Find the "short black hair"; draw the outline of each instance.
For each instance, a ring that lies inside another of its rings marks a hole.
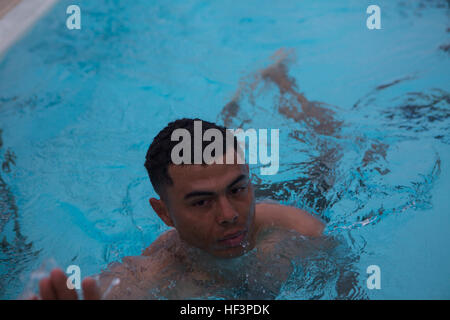
[[[201,121],[202,127],[202,137],[207,129],[217,129],[222,133],[223,141],[223,153],[225,154],[227,150],[227,142],[226,144],[227,130],[225,127],[197,118],[193,119],[189,118],[183,118],[171,122],[156,135],[147,152],[146,156],[146,160],[144,165],[148,173],[152,185],[156,192],[161,196],[164,194],[165,187],[169,185],[173,185],[173,181],[168,174],[168,169],[169,165],[173,164],[171,157],[172,148],[180,142],[171,140],[172,132],[177,129],[185,129],[189,131],[191,138],[191,146],[194,146],[194,121]],[[202,154],[205,147],[211,142],[202,140]],[[234,135],[234,150],[237,150],[237,139]],[[191,159],[194,159],[194,148],[191,148]],[[206,166],[206,164],[202,156],[202,164]]]

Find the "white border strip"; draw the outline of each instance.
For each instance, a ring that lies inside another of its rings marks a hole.
[[[48,10],[59,0],[23,0],[15,6],[0,19],[0,59],[10,46],[14,44],[27,30],[31,26]]]

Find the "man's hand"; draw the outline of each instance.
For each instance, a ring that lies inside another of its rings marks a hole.
[[[51,271],[50,276],[41,280],[39,284],[40,297],[34,296],[30,299],[35,300],[43,299],[41,300],[77,300],[78,298],[77,292],[73,289],[69,289],[67,286],[67,277],[61,269],[56,268]],[[87,277],[82,282],[83,295],[85,300],[98,300],[101,298],[100,291],[94,279]]]

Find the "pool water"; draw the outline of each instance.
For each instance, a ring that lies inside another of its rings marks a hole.
[[[167,229],[148,205],[148,198],[155,195],[143,166],[145,154],[153,137],[170,121],[183,117],[198,117],[236,128],[280,128],[280,170],[276,176],[263,176],[253,169],[257,197],[305,208],[327,222],[326,235],[338,239],[346,249],[328,256],[321,250],[299,262],[275,299],[404,299],[450,299],[449,211],[450,166],[450,112],[449,77],[450,10],[448,1],[380,1],[382,30],[366,29],[366,8],[373,2],[357,0],[339,1],[254,1],[238,2],[172,1],[163,5],[156,1],[78,1],[82,17],[82,30],[68,30],[65,26],[69,1],[62,0],[0,59],[0,275],[0,299],[16,299],[30,280],[30,273],[52,257],[59,266],[80,265],[83,277],[97,272],[126,255],[138,255]],[[352,288],[343,296],[338,294],[336,272],[344,269],[353,273]],[[367,289],[367,269],[372,264],[381,269],[381,289]]]

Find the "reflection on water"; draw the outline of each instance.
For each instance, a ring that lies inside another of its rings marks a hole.
[[[431,131],[430,137],[449,143],[447,131],[450,112],[448,107],[450,100],[449,94],[440,89],[433,89],[431,93],[407,93],[403,96],[391,98],[387,106],[377,113],[379,121],[375,121],[367,111],[373,109],[379,103],[386,103],[380,92],[414,77],[408,77],[377,86],[372,92],[360,99],[354,104],[351,115],[346,111],[322,102],[310,101],[298,91],[295,79],[288,76],[288,66],[293,62],[292,53],[281,50],[275,54],[275,62],[268,67],[248,77],[251,81],[243,80],[232,101],[225,105],[218,119],[230,127],[242,125],[244,129],[254,127],[260,119],[256,114],[272,115],[271,128],[289,128],[287,143],[291,148],[302,153],[296,156],[303,157],[303,161],[290,160],[289,155],[284,155],[280,172],[295,172],[296,178],[273,182],[266,177],[254,175],[254,180],[258,187],[256,193],[259,198],[272,198],[284,201],[292,201],[294,195],[301,199],[303,205],[313,210],[328,222],[332,219],[326,213],[334,203],[343,199],[344,195],[354,194],[364,199],[363,194],[367,196],[374,191],[371,185],[372,181],[392,172],[386,159],[390,140],[389,133],[406,141],[414,135],[408,136],[408,130],[414,133]],[[413,182],[411,186],[403,186],[402,189],[413,187],[417,190],[427,189],[440,173],[440,155],[435,154],[434,164],[424,173],[425,177],[422,181]],[[334,225],[347,226],[356,220],[364,220],[368,218],[354,215],[341,220],[333,216]],[[387,185],[377,185],[381,192],[395,192]],[[348,163],[347,152],[355,152],[354,162]],[[379,214],[395,208],[380,208]],[[262,102],[272,97],[269,104]],[[343,171],[342,165],[351,170]],[[276,119],[275,112],[282,116]],[[352,123],[352,119],[357,119],[358,123]],[[406,206],[402,202],[399,207]]]
[[[286,232],[286,230],[272,230],[270,235],[266,236],[270,246],[271,242],[273,247],[265,251],[260,249],[243,257],[229,269],[221,267],[221,274],[226,281],[217,286],[221,289],[214,289],[212,285],[208,291],[211,296],[227,299],[368,299],[359,274],[355,264],[359,261],[359,250],[356,254],[347,244],[347,240],[342,236],[311,239],[300,236],[294,232]]]
[[[91,19],[93,28],[77,35],[51,23],[45,24],[2,63],[0,107],[4,129],[14,136],[16,128],[36,134],[34,139],[13,141],[17,144],[6,148],[0,130],[0,275],[0,297],[14,298],[20,283],[18,276],[38,258],[37,238],[47,245],[60,235],[55,229],[75,231],[66,240],[75,247],[63,258],[64,248],[54,254],[65,262],[96,266],[142,249],[163,231],[147,207],[148,180],[140,163],[141,154],[150,136],[149,121],[166,122],[171,116],[185,115],[184,104],[191,113],[194,106],[209,105],[199,113],[232,128],[280,128],[282,165],[276,177],[253,175],[257,198],[268,198],[307,209],[328,222],[327,231],[329,239],[322,244],[296,239],[284,239],[282,250],[302,248],[309,255],[287,261],[292,265],[291,276],[281,286],[281,293],[268,282],[255,286],[245,274],[231,267],[224,278],[234,279],[215,291],[216,297],[247,298],[365,298],[357,262],[365,252],[365,238],[353,236],[357,231],[378,228],[383,220],[395,215],[412,215],[411,211],[431,208],[433,189],[447,158],[435,148],[436,144],[449,145],[450,99],[445,80],[438,70],[448,58],[449,40],[432,36],[434,22],[443,20],[436,10],[448,12],[448,0],[428,1],[385,1],[387,20],[397,34],[384,33],[387,47],[381,57],[357,47],[366,35],[352,25],[358,0],[344,8],[335,1],[324,1],[327,10],[305,8],[305,2],[292,1],[292,13],[279,6],[269,24],[248,7],[248,15],[256,19],[241,17],[237,27],[234,19],[242,7],[226,9],[217,4],[151,5],[152,10],[141,10],[148,2],[142,1],[127,5],[106,1],[96,7],[86,4],[86,18]],[[346,95],[332,88],[316,92],[329,94],[324,99],[310,98],[321,84],[317,79],[329,76],[332,80],[354,86],[359,95],[346,106],[327,103],[331,95]],[[234,86],[234,72],[245,70],[248,62],[268,56],[268,52],[275,52],[267,65],[245,76]],[[33,178],[23,178],[14,186],[11,182],[23,153],[31,157]],[[307,79],[300,80],[294,69],[297,55],[318,74],[306,73],[314,84],[305,90]],[[341,24],[346,36],[327,28],[315,28],[327,20]],[[261,279],[270,279],[271,273],[250,256],[250,266],[260,270]],[[58,216],[45,235],[33,225],[42,216],[42,226]],[[234,94],[219,112],[208,106],[223,102],[223,91]],[[31,243],[24,234],[25,229],[37,230]],[[18,199],[24,202],[31,222],[22,216],[25,209],[17,205]],[[273,266],[284,261],[279,256],[267,257]],[[38,191],[42,176],[49,183],[45,191]],[[329,62],[330,57],[341,61],[348,71]],[[372,63],[371,59],[392,59],[392,63]],[[17,186],[23,189],[23,199],[13,192]],[[444,22],[441,29],[448,37],[450,29]],[[171,285],[183,290],[183,284],[175,282]],[[295,50],[275,48],[294,45]],[[356,82],[363,82],[374,87],[358,86]],[[56,214],[42,212],[55,207]],[[345,56],[359,60],[353,65]],[[320,70],[323,62],[330,70]],[[31,193],[37,200],[26,199]],[[349,22],[338,20],[343,15]],[[94,246],[103,248],[95,253]],[[206,281],[199,276],[195,281]]]
[[[16,157],[13,151],[9,149],[3,152],[3,144],[2,131],[0,128],[0,156],[3,160],[2,165],[2,170],[0,170],[0,235],[2,235],[0,246],[0,274],[7,274],[7,277],[0,277],[0,296],[2,296],[10,286],[18,282],[20,273],[25,269],[30,261],[36,258],[40,250],[33,250],[32,243],[27,241],[27,237],[22,234],[19,221],[19,210],[16,204],[14,196],[9,187],[2,177],[2,173],[10,173],[15,163]],[[8,240],[5,234],[5,228],[7,224],[12,226],[12,236]]]
[[[375,224],[386,215],[401,213],[410,208],[425,209],[430,207],[432,185],[440,173],[441,162],[439,154],[431,151],[428,172],[415,172],[414,180],[410,180],[405,184],[395,180],[396,176],[403,175],[403,165],[392,166],[387,159],[390,148],[398,149],[402,143],[417,139],[416,133],[450,144],[448,120],[450,113],[448,93],[440,89],[433,89],[429,92],[409,92],[399,97],[384,93],[397,85],[416,78],[411,75],[379,86],[356,102],[350,112],[322,102],[310,101],[299,90],[295,79],[289,76],[289,66],[295,63],[293,51],[280,50],[273,57],[274,62],[264,69],[242,79],[239,87],[232,100],[223,107],[218,119],[225,125],[244,129],[261,127],[261,118],[270,116],[270,128],[290,129],[282,143],[287,144],[292,152],[299,152],[293,156],[280,153],[281,162],[280,173],[289,172],[288,178],[281,181],[272,181],[269,177],[253,174],[257,197],[261,199],[268,198],[309,209],[328,223],[326,231],[330,235],[342,235],[343,231]],[[358,259],[365,245],[357,245],[335,257],[329,256],[321,250],[313,251],[295,264],[294,272],[278,298],[367,298],[357,280],[359,272],[351,270]],[[341,272],[334,272],[335,262],[341,259],[347,260]],[[344,278],[336,281],[333,287],[332,275],[341,274]],[[381,104],[386,104],[381,108],[377,107]]]
[[[296,241],[289,241],[286,245],[294,246],[298,250],[302,250],[302,255],[293,259],[293,263],[294,269],[288,280],[284,283],[280,293],[276,299],[369,299],[365,287],[365,275],[360,275],[360,271],[356,265],[365,246],[365,242],[360,243],[358,248],[349,246],[349,244],[354,242],[349,233],[348,234],[329,237],[313,240],[307,239],[303,239],[301,244]]]
[[[366,299],[367,295],[355,264],[358,262],[359,256],[355,251],[360,252],[364,250],[365,242],[357,249],[349,233],[346,240],[343,235],[311,239],[302,236],[295,232],[282,229],[272,228],[260,233],[256,248],[241,256],[233,259],[218,259],[198,249],[187,246],[171,240],[164,245],[170,254],[156,250],[146,256],[125,258],[122,264],[113,263],[100,278],[100,282],[105,289],[113,278],[120,276],[122,285],[105,298],[150,299],[326,299]]]
[[[362,285],[360,271],[356,266],[365,247],[365,239],[352,239],[349,230],[375,224],[387,215],[404,212],[407,208],[426,208],[430,206],[431,191],[434,181],[439,177],[441,162],[439,154],[431,153],[431,161],[427,169],[402,184],[389,182],[401,173],[402,165],[393,166],[388,158],[394,149],[415,138],[415,133],[449,144],[448,126],[450,97],[443,89],[432,89],[427,92],[408,92],[400,96],[390,94],[389,90],[416,78],[408,76],[378,86],[354,103],[350,111],[322,102],[309,100],[300,90],[295,78],[289,75],[289,67],[296,63],[294,51],[281,49],[274,54],[268,66],[243,78],[231,101],[224,106],[218,116],[218,121],[231,128],[282,128],[284,135],[281,139],[291,152],[287,155],[280,154],[282,165],[279,172],[283,179],[274,181],[270,177],[253,174],[257,199],[272,199],[309,210],[327,222],[326,236],[319,241],[287,236],[277,243],[277,254],[271,254],[262,260],[250,254],[236,262],[231,269],[224,268],[214,280],[197,279],[192,273],[180,272],[190,277],[182,277],[172,272],[164,277],[171,280],[168,287],[155,289],[160,298],[182,298],[188,288],[201,287],[208,290],[208,295],[193,291],[189,297],[239,299],[366,299],[367,295]],[[1,245],[3,272],[10,276],[2,278],[1,288],[7,288],[9,283],[15,281],[30,259],[34,259],[38,253],[20,232],[18,213],[13,194],[0,175],[1,231],[9,220],[14,220],[14,239],[3,238]],[[1,150],[3,160],[2,167],[3,173],[11,173],[17,157],[10,149]],[[284,276],[274,277],[273,270],[284,270]],[[0,148],[4,144],[0,137]]]

